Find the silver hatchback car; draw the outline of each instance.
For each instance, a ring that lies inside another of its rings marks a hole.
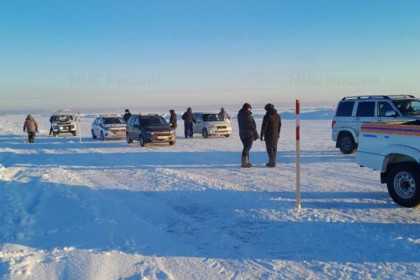
[[[193,125],[193,133],[202,134],[203,138],[207,138],[210,136],[222,136],[229,137],[232,132],[232,127],[230,122],[230,118],[224,119],[217,113],[205,112],[198,112],[193,114],[196,121]]]
[[[344,97],[338,102],[332,122],[332,140],[336,143],[336,147],[340,149],[342,153],[347,154],[353,153],[357,149],[358,141],[358,137],[361,125],[364,122],[400,121],[420,119],[420,100],[411,95],[369,95],[367,96],[360,96]]]

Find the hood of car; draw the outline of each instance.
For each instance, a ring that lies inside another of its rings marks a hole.
[[[170,131],[171,129],[171,127],[166,125],[154,125],[156,126],[151,126],[143,127],[147,130],[154,131],[154,132],[163,131]]]
[[[126,125],[127,124],[104,124],[101,126],[111,128],[120,127],[124,127],[125,129]]]

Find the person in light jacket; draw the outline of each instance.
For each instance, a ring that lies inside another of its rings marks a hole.
[[[23,130],[23,131],[27,131],[28,135],[28,142],[30,143],[34,143],[36,132],[38,131],[38,127],[37,123],[33,117],[33,116],[29,114],[26,118],[24,123]]]

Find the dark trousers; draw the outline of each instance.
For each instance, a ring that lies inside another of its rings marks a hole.
[[[242,155],[243,157],[248,156],[249,158],[249,152],[252,146],[254,140],[250,138],[244,138],[246,139],[241,139],[241,140],[243,144],[243,148]]]
[[[192,139],[193,137],[193,124],[191,123],[184,123],[184,130],[185,138],[191,137]]]
[[[28,134],[28,142],[30,143],[34,143],[35,137],[35,132],[33,131],[29,131]]]
[[[277,165],[276,164],[277,147],[278,139],[274,140],[265,139],[266,147],[266,149],[268,154],[269,160],[268,165],[273,166]]]

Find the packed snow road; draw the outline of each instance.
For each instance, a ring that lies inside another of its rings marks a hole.
[[[140,147],[138,143],[128,144],[124,141],[103,141],[90,139],[90,124],[94,118],[82,118],[82,141],[77,137],[48,137],[48,117],[34,115],[41,129],[32,145],[25,143],[22,131],[24,115],[2,115],[0,119],[0,261],[0,271],[4,279],[297,279],[418,279],[420,275],[420,217],[418,208],[410,209],[400,207],[391,201],[384,185],[379,184],[379,173],[359,167],[354,161],[354,155],[342,155],[331,140],[330,120],[301,120],[302,210],[295,209],[295,123],[291,120],[283,120],[276,168],[266,168],[267,156],[264,143],[258,140],[251,149],[250,160],[256,167],[248,169],[240,169],[241,145],[237,132],[236,120],[233,120],[233,135],[228,138],[203,138],[198,135],[193,139],[183,139],[182,120],[179,124],[177,144]],[[256,119],[260,129],[261,118]]]

